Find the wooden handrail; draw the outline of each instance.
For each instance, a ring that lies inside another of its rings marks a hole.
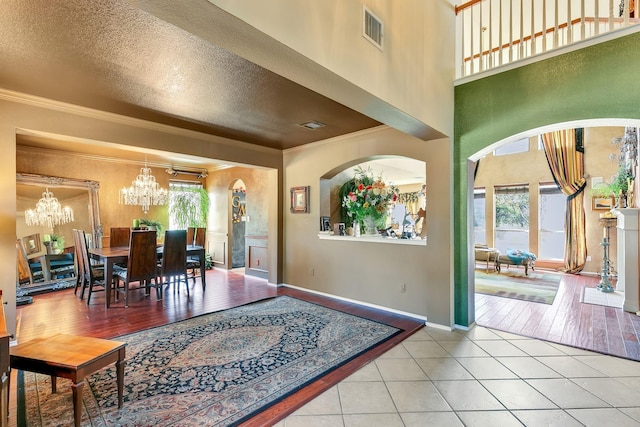
[[[489,50],[486,50],[481,53],[476,54],[471,57],[464,58],[464,63],[498,51],[501,49],[506,49],[512,46],[517,46],[522,42],[526,42],[532,39],[531,34],[521,39],[517,39],[511,43],[506,43],[501,46],[496,47]],[[583,19],[585,23],[599,22],[606,23],[610,22],[608,17],[597,18],[590,17]],[[631,24],[636,24],[640,23],[640,18],[628,18],[628,22]],[[557,29],[553,26],[544,31],[544,34],[552,33]],[[577,18],[571,21],[572,26],[582,21],[582,18]],[[560,30],[568,27],[568,23],[565,23],[558,25],[558,30]],[[537,38],[543,36],[543,30],[534,34],[533,37]],[[613,18],[613,21],[620,23],[624,22],[624,18]],[[473,0],[477,2],[482,0]]]
[[[484,0],[471,0],[467,2],[462,4],[463,5],[457,6],[455,8],[455,13],[457,16],[459,12],[472,6]]]

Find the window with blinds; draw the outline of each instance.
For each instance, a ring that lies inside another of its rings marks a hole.
[[[529,185],[513,185],[511,186],[502,186],[494,188],[495,203],[495,239],[494,244],[497,249],[504,253],[508,249],[517,249],[529,251]]]

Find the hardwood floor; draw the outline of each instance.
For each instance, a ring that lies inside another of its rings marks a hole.
[[[87,305],[86,300],[81,300],[69,289],[35,296],[32,304],[18,307],[17,313],[18,319],[17,338],[20,343],[37,337],[63,333],[105,338],[111,338],[141,330],[174,322],[203,314],[235,307],[279,295],[287,295],[401,328],[403,332],[351,361],[245,422],[242,426],[256,426],[271,425],[288,415],[418,330],[424,325],[420,320],[333,299],[289,288],[278,288],[268,285],[265,280],[219,269],[207,270],[206,276],[207,288],[203,293],[199,280],[189,282],[191,297],[188,301],[184,284],[180,285],[180,292],[174,291],[173,287],[166,291],[162,301],[157,301],[153,289],[151,297],[144,297],[144,291],[134,291],[129,293],[129,307],[125,308],[122,299],[106,310],[104,302],[104,292],[92,295],[91,304]],[[11,384],[10,425],[16,425],[16,378],[13,370]]]
[[[599,281],[598,277],[568,274],[563,274],[557,295],[552,305],[529,302],[475,293],[476,315],[476,324],[512,333],[582,348],[640,361],[640,317],[617,308],[581,303],[581,297],[586,287],[595,287]]]

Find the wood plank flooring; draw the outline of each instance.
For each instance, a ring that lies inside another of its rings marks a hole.
[[[640,316],[615,308],[582,303],[581,298],[586,287],[596,287],[600,278],[590,276],[563,274],[560,283],[558,293],[552,305],[529,302],[475,293],[476,315],[476,324],[512,333],[582,348],[635,360],[640,360]]]
[[[287,295],[401,328],[404,332],[351,361],[245,422],[242,426],[256,426],[271,425],[285,417],[418,330],[423,326],[423,321],[395,314],[288,288],[277,288],[267,284],[265,280],[225,270],[213,269],[206,272],[207,287],[204,293],[199,280],[189,282],[191,296],[188,300],[184,283],[177,289],[171,288],[166,292],[162,301],[157,301],[153,289],[151,297],[144,297],[144,291],[134,291],[129,293],[129,308],[124,308],[122,299],[106,310],[104,302],[104,293],[94,293],[89,306],[74,294],[73,289],[64,290],[35,296],[32,304],[18,307],[17,313],[18,319],[17,338],[20,343],[41,336],[47,336],[59,333],[75,334],[103,338],[110,338],[216,311],[222,310],[281,295]],[[11,382],[10,425],[16,425],[16,371],[13,370]]]

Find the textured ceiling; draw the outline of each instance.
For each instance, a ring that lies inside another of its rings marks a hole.
[[[198,131],[273,148],[284,149],[377,126],[379,122],[316,93],[132,6],[124,1],[95,0],[1,0],[0,5],[0,87],[65,102]],[[297,125],[313,120],[320,121],[328,126],[315,130],[308,130]]]

